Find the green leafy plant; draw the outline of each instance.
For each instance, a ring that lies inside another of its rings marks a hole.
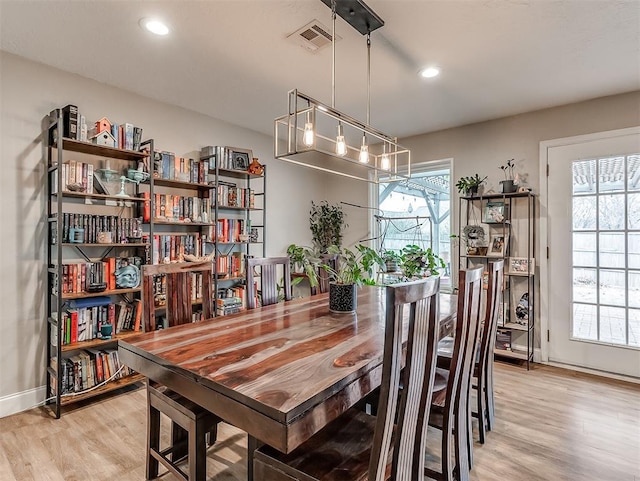
[[[435,254],[431,248],[423,249],[416,245],[407,245],[402,250],[402,257],[401,268],[405,276],[410,279],[423,276],[426,271],[433,275],[438,275],[438,268],[445,268],[446,265],[442,258]]]
[[[305,273],[312,288],[318,286],[318,281],[317,272],[321,262],[319,255],[314,249],[306,246],[299,246],[295,244],[290,244],[287,249],[287,253],[290,259],[292,270],[295,272],[300,272]],[[302,278],[294,278],[295,285],[302,281]]]
[[[346,216],[340,205],[332,205],[325,201],[317,204],[312,201],[312,205],[309,218],[313,244],[318,251],[323,254],[328,252],[328,248],[333,245],[342,246],[343,230],[348,226],[345,221]]]
[[[473,176],[462,177],[457,181],[456,186],[459,193],[467,194],[473,190],[475,190],[487,180],[487,176],[481,179],[477,173]]]
[[[337,255],[337,270],[326,264],[320,266],[327,271],[332,281],[341,284],[354,284],[358,286],[367,285],[375,285],[375,280],[372,278],[375,265],[384,266],[384,261],[376,251],[366,246],[362,245],[356,246],[355,252],[347,248],[343,248],[336,245],[331,245],[328,249],[328,254]]]

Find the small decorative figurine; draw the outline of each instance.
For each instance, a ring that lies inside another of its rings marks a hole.
[[[258,175],[262,175],[264,171],[264,166],[262,165],[258,162],[258,158],[253,158],[253,159],[247,170],[250,174]]]

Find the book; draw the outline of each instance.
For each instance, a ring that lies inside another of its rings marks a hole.
[[[79,140],[78,131],[78,107],[74,105],[69,104],[62,108],[63,124],[63,137],[75,140]]]

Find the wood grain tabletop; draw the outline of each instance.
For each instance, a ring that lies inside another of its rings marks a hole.
[[[379,385],[384,335],[385,289],[375,287],[365,287],[358,290],[358,307],[355,313],[333,313],[328,310],[328,294],[299,299],[214,319],[133,336],[119,343],[120,357],[124,363],[153,380],[163,383],[264,442],[284,452],[290,451]],[[452,331],[455,315],[455,296],[440,294],[441,337]]]

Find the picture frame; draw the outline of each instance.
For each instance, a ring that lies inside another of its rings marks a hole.
[[[233,148],[229,148],[230,152],[231,166],[232,170],[240,170],[244,171],[248,170],[252,157],[252,151],[247,149]]]
[[[491,224],[499,224],[504,223],[507,219],[507,207],[504,201],[489,201],[485,204],[484,213],[484,223]]]
[[[496,258],[505,257],[507,249],[509,238],[509,234],[493,234],[490,236],[490,240],[487,253],[487,257],[498,257]]]
[[[535,259],[531,258],[527,259],[526,257],[509,257],[507,265],[507,273],[511,275],[533,275],[535,271]]]

